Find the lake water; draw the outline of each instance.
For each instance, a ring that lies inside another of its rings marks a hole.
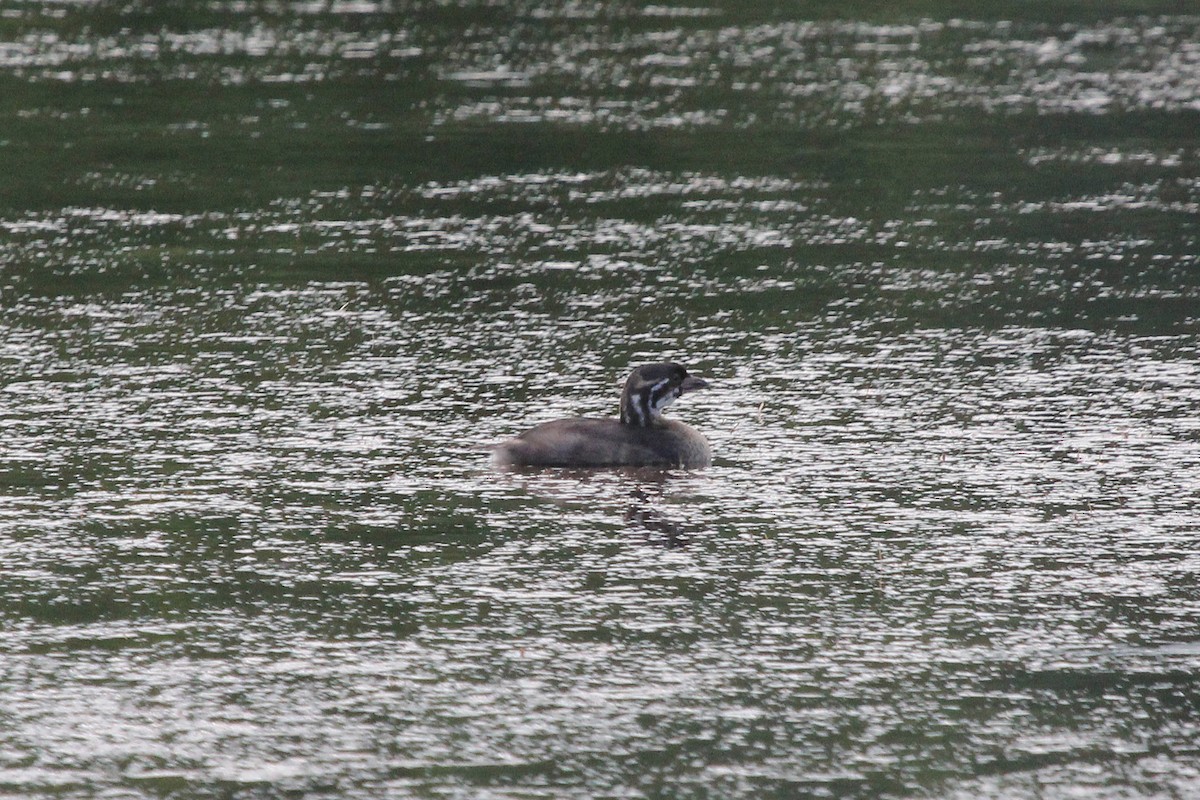
[[[531,2],[0,2],[0,794],[30,798],[1132,798],[1194,798],[1200,790],[1200,17],[1188,3],[949,3],[847,4]],[[713,384],[668,410],[708,435],[716,462],[704,471],[495,472],[487,447],[536,423],[571,414],[614,415],[620,383],[634,364],[677,359]]]

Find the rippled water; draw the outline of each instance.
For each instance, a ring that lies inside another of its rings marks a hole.
[[[1106,12],[1053,3],[980,12],[912,2],[885,16],[866,3],[803,16],[764,5],[391,3],[0,3],[0,566],[0,791],[21,797],[695,797],[1190,798],[1200,784],[1196,738],[1200,690],[1200,319],[1199,18],[1169,3],[1127,3]],[[714,385],[669,410],[710,436],[716,464],[705,471],[495,472],[487,447],[538,422],[572,414],[609,415],[631,364],[677,358]]]

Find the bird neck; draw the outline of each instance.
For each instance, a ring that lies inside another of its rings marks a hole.
[[[620,420],[624,424],[636,427],[650,427],[658,422],[661,418],[661,411],[653,406],[650,387],[645,387],[644,391],[635,391],[627,390],[622,395],[620,405]]]

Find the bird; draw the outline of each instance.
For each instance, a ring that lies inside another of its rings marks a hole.
[[[626,381],[621,395],[619,420],[581,417],[555,420],[542,424],[494,447],[492,459],[494,464],[503,467],[600,467],[645,466],[695,469],[707,467],[711,462],[711,451],[707,439],[690,425],[662,417],[663,410],[682,395],[709,387],[708,382],[690,374],[681,364],[668,362],[640,366],[634,369]]]

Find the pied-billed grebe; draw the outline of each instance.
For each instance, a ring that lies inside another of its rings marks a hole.
[[[662,410],[683,394],[707,387],[707,382],[691,375],[678,363],[659,363],[636,368],[626,382],[620,401],[620,419],[573,418],[557,420],[542,424],[495,447],[493,462],[501,466],[547,466],[570,467],[644,466],[699,468],[710,465],[711,452],[706,438],[692,427],[680,422],[662,418]]]

